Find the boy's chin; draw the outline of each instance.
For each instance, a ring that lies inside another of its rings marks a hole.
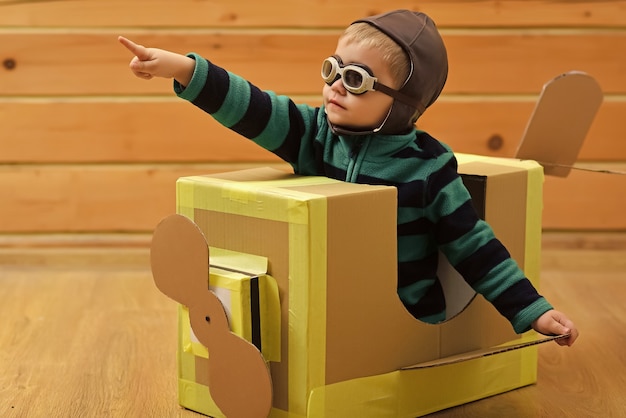
[[[326,116],[329,123],[334,127],[339,128],[343,130],[357,132],[364,132],[371,131],[378,127],[378,125],[374,126],[366,125],[356,125],[347,121],[345,117],[342,117],[331,110],[325,109]]]

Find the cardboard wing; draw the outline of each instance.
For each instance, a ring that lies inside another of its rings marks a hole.
[[[569,174],[577,159],[580,150],[597,112],[603,100],[603,92],[595,79],[586,73],[578,71],[572,71],[563,74],[551,80],[545,84],[535,108],[529,120],[515,156],[517,158],[538,161],[543,167],[546,175],[565,177]]]

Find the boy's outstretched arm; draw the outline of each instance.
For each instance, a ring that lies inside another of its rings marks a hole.
[[[187,56],[156,48],[147,48],[132,41],[120,35],[117,40],[136,56],[131,61],[129,67],[137,77],[148,80],[154,77],[173,78],[184,86],[188,85],[192,77],[195,67],[195,61],[191,58]]]
[[[557,339],[556,342],[561,345],[566,345],[571,346],[577,338],[579,334],[577,329],[572,321],[568,319],[566,315],[556,310],[549,310],[532,323],[532,328],[539,333],[546,335],[562,335],[569,334],[568,338]]]

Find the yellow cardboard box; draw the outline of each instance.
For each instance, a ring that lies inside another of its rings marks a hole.
[[[264,324],[265,334],[256,331],[268,348],[261,348],[272,378],[271,417],[413,417],[535,383],[537,355],[533,335],[515,336],[509,323],[486,301],[461,285],[448,266],[443,265],[447,303],[459,312],[437,326],[414,320],[398,299],[396,285],[396,188],[345,183],[321,177],[300,177],[267,168],[229,173],[181,178],[177,183],[177,213],[191,219],[205,235],[212,255],[209,282],[213,290],[226,289],[231,306],[230,318],[232,331],[252,342],[252,322]],[[461,173],[472,194],[477,211],[483,215],[536,286],[539,278],[543,169],[535,162],[462,155],[458,156]],[[179,399],[182,406],[214,417],[224,416],[206,384],[207,357],[212,356],[194,340],[185,307],[179,309]],[[264,289],[255,296],[266,301],[265,309],[251,308],[250,283],[253,277],[263,277]],[[234,263],[219,261],[221,254],[233,255]],[[515,348],[497,346],[513,341]],[[225,271],[219,264],[230,263]]]

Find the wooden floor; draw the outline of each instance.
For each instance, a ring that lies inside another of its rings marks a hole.
[[[177,406],[175,357],[176,319],[175,304],[156,290],[148,268],[147,238],[105,247],[94,242],[69,239],[60,246],[35,245],[31,247],[0,243],[0,417],[200,417]],[[552,343],[540,346],[538,384],[433,414],[437,417],[621,417],[626,415],[626,234],[583,235],[569,234],[545,234],[544,238],[542,292],[558,307],[575,320],[581,332],[580,340],[572,348],[562,348]]]

